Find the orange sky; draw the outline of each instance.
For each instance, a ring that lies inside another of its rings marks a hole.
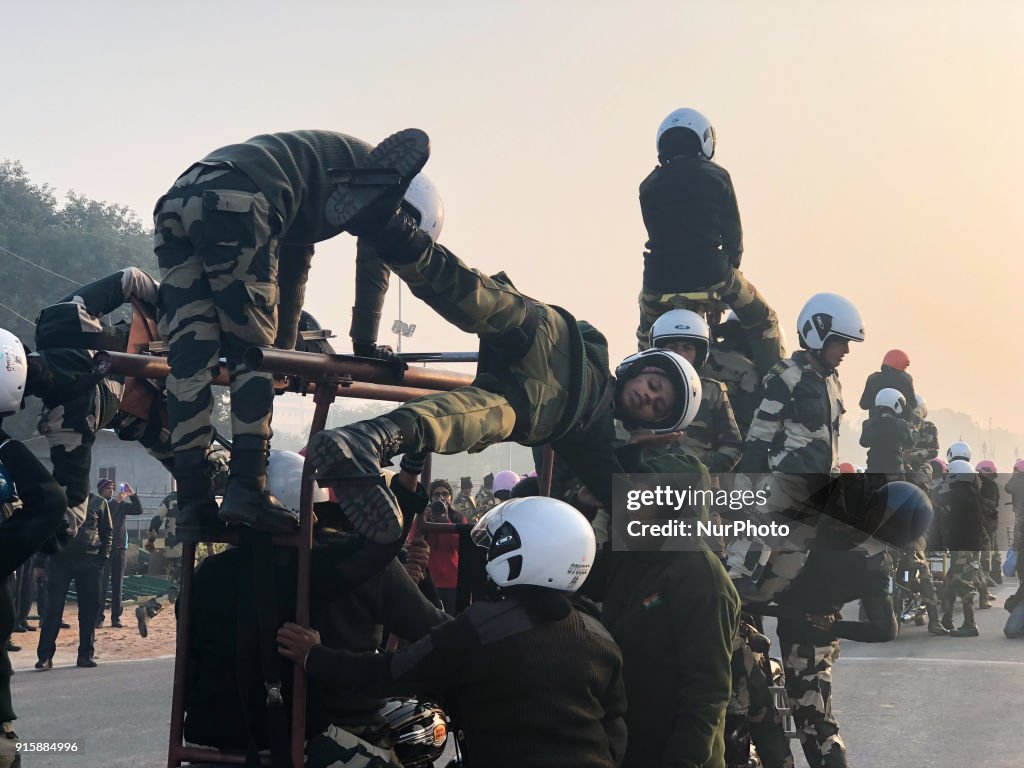
[[[662,117],[677,106],[697,106],[717,125],[720,161],[734,177],[745,231],[744,270],[775,306],[793,343],[795,317],[806,296],[819,291],[839,292],[857,303],[866,319],[868,341],[855,349],[840,371],[851,402],[888,347],[899,346],[911,353],[914,380],[933,408],[954,408],[1023,433],[1020,336],[1024,321],[1024,219],[1014,209],[1024,197],[1024,150],[1019,137],[1024,118],[1024,4],[932,2],[686,3],[373,3],[220,3],[143,4],[99,2],[60,10],[18,7],[0,58],[6,77],[0,156],[22,161],[34,180],[135,207],[144,218],[180,171],[213,148],[263,132],[299,128],[333,128],[374,141],[401,127],[419,126],[431,133],[434,153],[427,170],[444,193],[448,215],[443,239],[458,255],[487,272],[505,269],[523,290],[597,323],[610,338],[613,358],[631,351],[645,238],[635,189],[655,163],[654,132]],[[354,244],[343,236],[319,249],[307,305],[326,325],[346,334]],[[475,341],[453,330],[406,294],[404,318],[420,327],[406,349],[474,349]],[[398,315],[393,286],[383,328]]]

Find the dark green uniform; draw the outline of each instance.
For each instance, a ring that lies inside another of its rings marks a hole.
[[[459,329],[481,337],[480,359],[474,385],[411,400],[387,415],[401,430],[405,451],[430,451],[445,454],[480,451],[490,445],[511,439],[525,445],[552,444],[556,452],[599,498],[610,500],[611,475],[616,471],[611,457],[613,381],[608,370],[607,342],[599,331],[558,307],[537,302],[519,293],[505,275],[490,277],[469,267],[444,247],[424,237],[391,241],[386,235],[373,242],[381,258],[410,288],[413,293]]]

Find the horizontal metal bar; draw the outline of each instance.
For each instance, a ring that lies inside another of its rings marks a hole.
[[[470,385],[474,377],[470,375],[429,369],[410,368],[402,372],[395,366],[385,361],[341,355],[328,355],[262,347],[250,347],[245,354],[245,363],[252,370],[265,371],[316,380],[350,377],[355,381],[377,384],[398,385],[444,391]]]

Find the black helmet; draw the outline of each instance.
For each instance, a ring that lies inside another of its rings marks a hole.
[[[393,748],[401,763],[406,768],[427,768],[443,754],[448,732],[447,718],[443,710],[437,705],[427,701],[422,702],[410,699],[395,698],[387,700],[379,712],[388,724]]]
[[[926,533],[931,523],[934,513],[932,505],[924,491],[914,484],[903,481],[894,481],[883,486],[868,498],[864,521],[864,532],[894,546],[901,547],[908,545]]]
[[[299,321],[295,349],[299,351],[323,354],[334,354],[335,350],[327,339],[331,336],[331,331],[323,329],[314,316],[302,309]]]

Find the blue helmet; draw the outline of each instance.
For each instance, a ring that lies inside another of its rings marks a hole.
[[[903,481],[895,481],[881,487],[868,500],[864,526],[865,532],[881,540],[898,547],[906,546],[925,534],[928,530],[934,515],[932,504],[923,490],[911,483]]]

